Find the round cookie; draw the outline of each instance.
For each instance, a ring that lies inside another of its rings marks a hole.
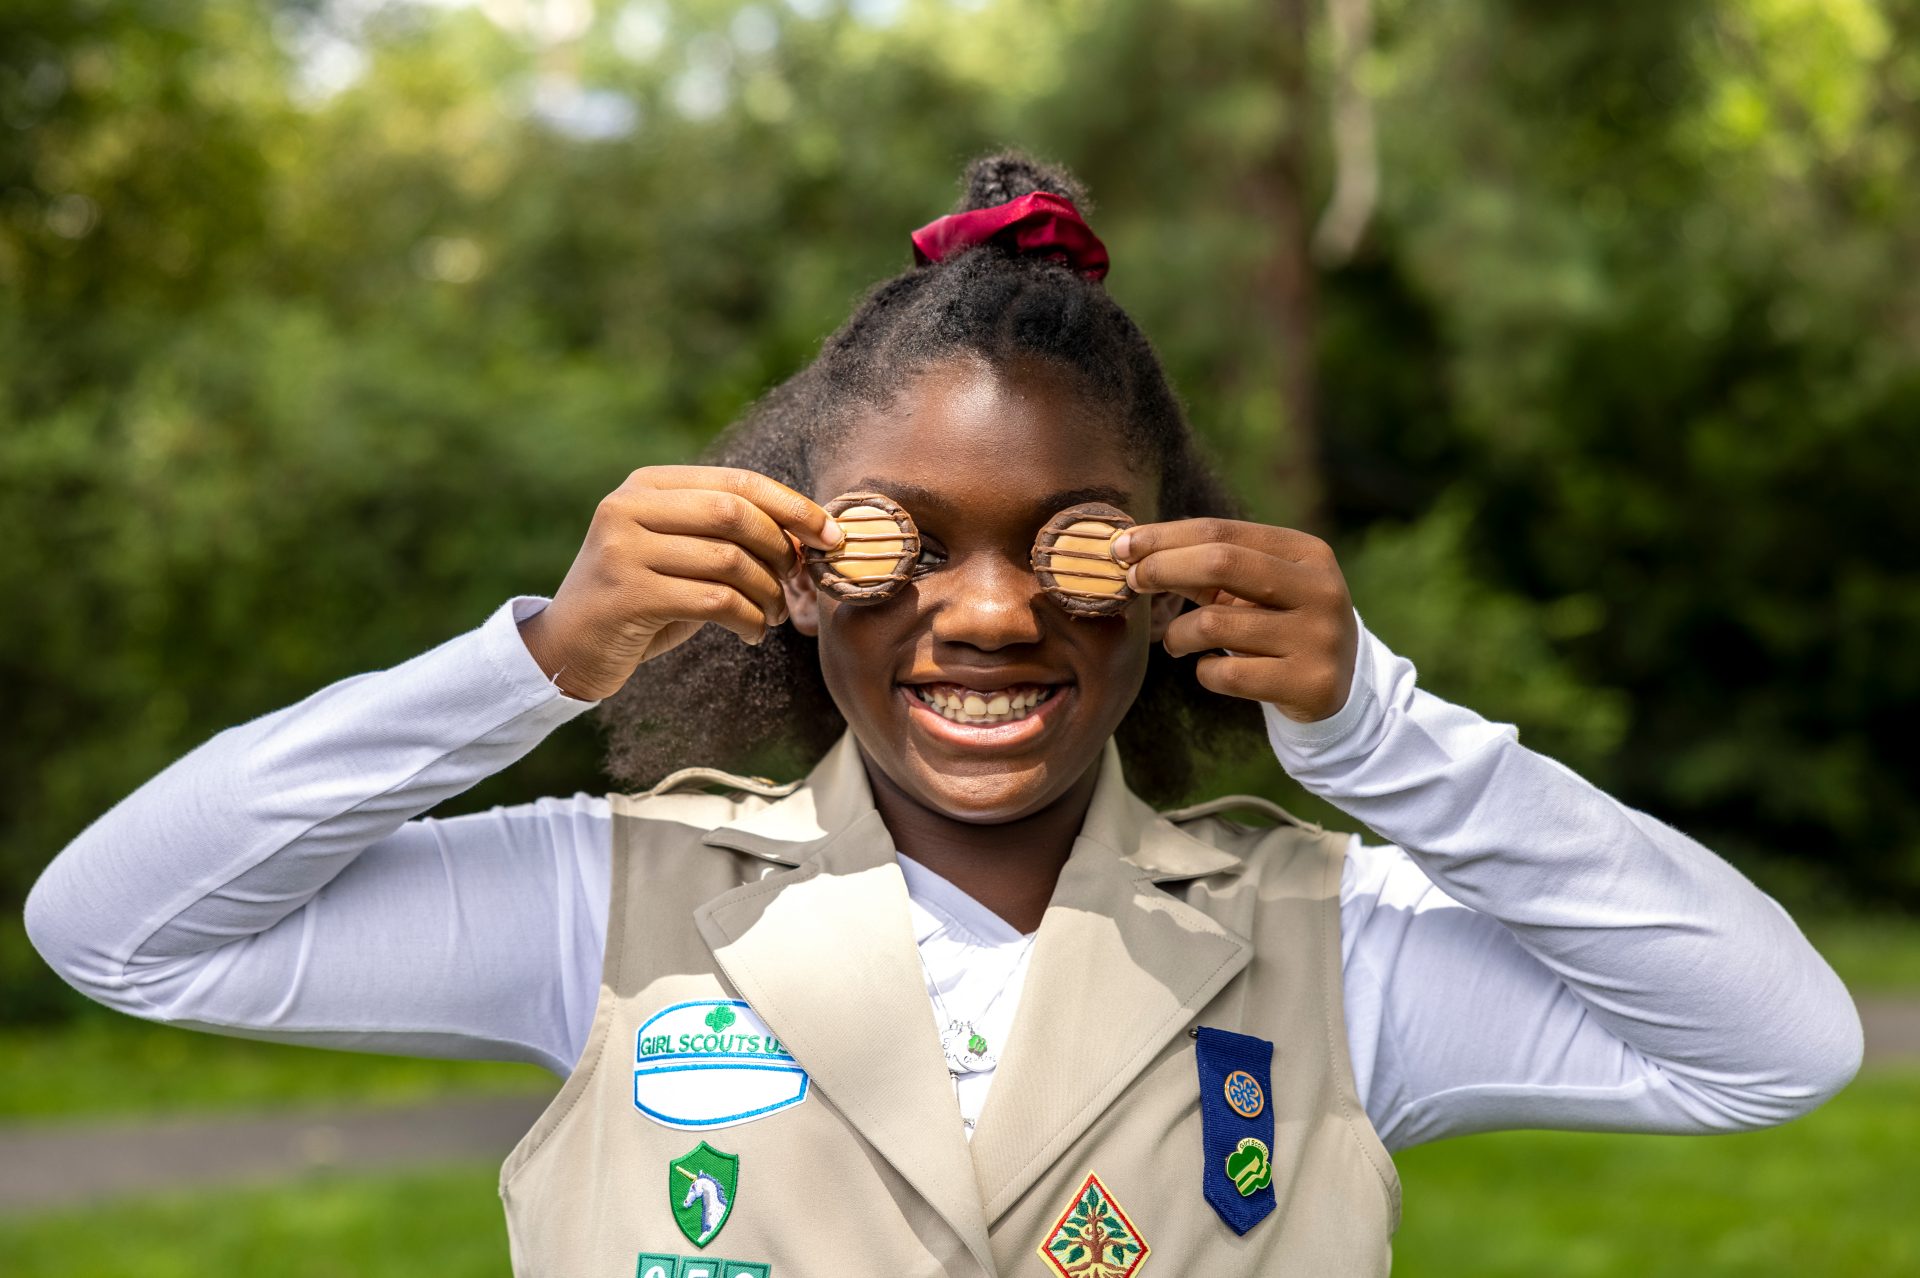
[[[850,604],[876,604],[894,596],[906,583],[920,552],[919,534],[911,516],[893,500],[881,494],[860,492],[840,495],[823,505],[846,535],[841,545],[830,552],[805,547],[804,564],[821,589]]]
[[[1136,593],[1126,582],[1126,568],[1112,553],[1112,541],[1123,531],[1134,526],[1134,519],[1109,504],[1094,502],[1072,506],[1056,514],[1038,533],[1029,561],[1042,586],[1071,615],[1077,618],[1112,616],[1121,613]]]

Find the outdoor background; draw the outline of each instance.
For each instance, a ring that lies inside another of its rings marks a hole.
[[[1920,0],[1448,0],[433,0],[8,0],[0,9],[0,685],[0,1132],[311,1104],[406,1104],[551,1086],[537,1071],[347,1057],[187,1034],[101,1014],[51,976],[25,941],[19,907],[39,869],[94,817],[208,735],[473,627],[509,595],[555,589],[599,499],[637,465],[687,459],[759,394],[806,362],[866,286],[909,262],[908,231],[950,208],[967,157],[1009,143],[1065,163],[1090,184],[1115,294],[1156,342],[1196,423],[1259,518],[1315,528],[1336,545],[1362,616],[1440,694],[1519,727],[1525,741],[1727,855],[1791,909],[1863,998],[1900,1013],[1920,1003],[1920,802],[1911,747],[1920,676]],[[1830,1107],[1782,1130],[1718,1139],[1486,1136],[1410,1152],[1399,1274],[1893,1274],[1920,1271],[1920,1231],[1905,1197],[1920,1170],[1920,1060],[1879,1059]],[[486,1162],[373,1172],[318,1156],[300,1181],[0,1216],[0,1269],[18,1274],[505,1274],[505,1237]],[[583,719],[442,813],[603,788],[593,724]],[[1322,816],[1266,759],[1212,777],[1208,790],[1254,786]]]

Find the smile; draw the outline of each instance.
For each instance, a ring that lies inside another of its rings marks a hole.
[[[1015,722],[1029,717],[1055,693],[1055,687],[1045,685],[1018,685],[991,691],[981,691],[954,684],[909,685],[908,691],[923,704],[950,721],[963,724],[986,725]]]

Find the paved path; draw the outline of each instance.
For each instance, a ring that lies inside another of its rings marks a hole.
[[[456,1100],[409,1108],[353,1109],[159,1122],[0,1126],[0,1213],[32,1212],[120,1195],[225,1184],[269,1182],[324,1168],[379,1170],[433,1162],[501,1161],[546,1105],[548,1098],[536,1095]],[[1869,1063],[1920,1059],[1920,999],[1868,998],[1860,1001]]]
[[[128,1193],[166,1191],[222,1184],[270,1182],[329,1167],[373,1170],[425,1163],[500,1161],[546,1106],[545,1096],[466,1098],[410,1108],[361,1108],[158,1122],[0,1126],[0,1213],[39,1211]]]
[[[1909,997],[1864,997],[1857,1000],[1865,1033],[1866,1060],[1870,1063],[1920,1057],[1920,1000]]]

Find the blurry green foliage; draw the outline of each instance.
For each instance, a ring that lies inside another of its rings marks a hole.
[[[1333,537],[1370,626],[1421,665],[1428,687],[1520,726],[1526,739],[1799,896],[1920,903],[1920,804],[1901,742],[1920,702],[1920,507],[1906,491],[1920,471],[1920,44],[1917,0],[1727,0],[1699,5],[1375,0],[1377,40],[1360,71],[1378,110],[1382,203],[1357,258],[1318,276],[1319,422],[1287,423],[1276,404],[1275,340],[1253,282],[1272,247],[1247,193],[1294,109],[1274,83],[1275,25],[1251,0],[1051,0],[602,3],[585,30],[559,30],[568,5],[494,5],[525,20],[502,27],[475,8],[212,0],[18,0],[0,9],[0,591],[13,603],[0,642],[0,1017],[27,1018],[71,1006],[23,942],[17,908],[38,869],[97,814],[207,735],[354,673],[395,663],[479,622],[501,599],[558,585],[596,502],[635,466],[689,456],[757,394],[804,363],[865,287],[907,262],[906,231],[945,209],[966,156],[1007,141],[1068,162],[1091,184],[1117,265],[1109,284],[1157,342],[1199,425],[1263,518],[1289,517],[1263,480],[1289,429],[1317,432]],[[583,723],[449,810],[599,787],[596,739]]]

